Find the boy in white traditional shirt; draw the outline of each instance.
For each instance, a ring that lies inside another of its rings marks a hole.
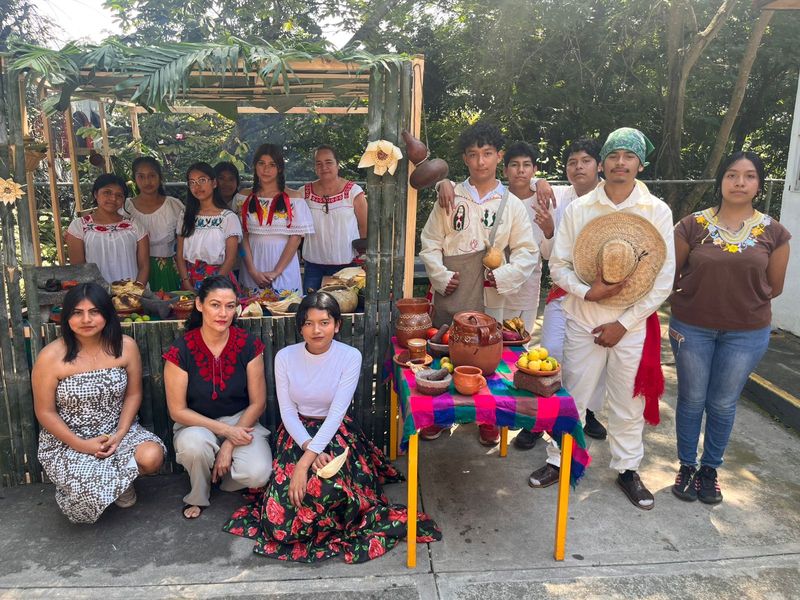
[[[454,208],[450,212],[437,203],[433,208],[421,233],[421,256],[434,292],[434,326],[449,324],[455,313],[467,310],[483,312],[502,320],[502,298],[518,291],[529,279],[539,259],[539,253],[525,207],[496,177],[498,164],[502,158],[503,136],[497,126],[484,122],[478,122],[462,132],[458,143],[470,175],[465,181],[454,186]],[[492,270],[485,269],[481,260],[492,237],[494,246],[504,257],[502,266]],[[491,425],[480,425],[481,443],[491,446],[499,442],[499,429]],[[439,427],[421,431],[422,439],[433,439],[442,433]]]

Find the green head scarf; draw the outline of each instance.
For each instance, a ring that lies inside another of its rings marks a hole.
[[[642,166],[645,167],[649,164],[645,159],[654,149],[652,142],[640,131],[634,128],[624,127],[616,130],[610,133],[600,152],[601,161],[604,161],[608,154],[616,150],[625,150],[635,153],[638,157]]]

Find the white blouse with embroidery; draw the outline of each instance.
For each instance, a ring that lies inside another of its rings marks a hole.
[[[128,219],[123,219],[119,222],[111,224],[96,224],[90,214],[73,220],[68,229],[67,233],[78,239],[83,241],[85,259],[87,263],[93,263],[97,265],[103,278],[109,283],[123,279],[135,280],[138,274],[137,251],[137,242],[147,236],[147,232],[141,229],[132,221]]]
[[[363,192],[361,187],[349,180],[340,193],[329,196],[320,196],[314,192],[310,183],[304,185],[304,197],[313,219],[314,233],[305,238],[303,249],[303,256],[306,261],[328,265],[342,265],[351,263],[357,255],[351,243],[360,238],[354,207],[354,199]]]
[[[126,200],[124,208],[124,215],[134,222],[142,230],[148,232],[150,247],[150,257],[172,258],[176,252],[176,229],[180,228],[178,224],[184,209],[183,203],[177,198],[167,195],[162,205],[155,211],[151,213],[143,213],[138,210],[131,199]]]
[[[198,215],[195,219],[195,229],[191,236],[183,239],[183,258],[190,263],[194,263],[199,260],[211,265],[222,265],[225,260],[226,243],[228,238],[235,237],[241,242],[242,236],[242,229],[236,214],[229,210],[223,208],[218,215],[210,216],[202,216]],[[181,235],[184,215],[182,211],[176,229],[177,235]]]

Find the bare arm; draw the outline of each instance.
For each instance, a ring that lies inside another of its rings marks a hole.
[[[678,283],[680,278],[680,274],[688,259],[690,251],[690,246],[684,238],[676,233],[674,238],[675,244],[676,267],[674,280],[673,289],[678,287]]]
[[[177,237],[175,262],[177,270],[179,274],[181,286],[183,289],[190,290],[192,289],[191,283],[189,279],[187,267],[183,255],[184,237],[179,235]]]
[[[286,244],[276,265],[269,275],[271,279],[274,279],[282,273],[296,255],[302,238],[300,235],[292,235],[288,237]]]
[[[244,232],[242,241],[243,257],[245,268],[255,283],[261,288],[266,288],[269,284],[269,282],[263,274],[259,271],[254,262],[252,256],[252,250],[249,241],[249,233]]]
[[[219,270],[219,275],[228,275],[232,270],[235,264],[236,258],[238,253],[239,239],[237,236],[231,236],[226,239],[225,246],[225,259]]]
[[[142,397],[142,369],[140,353],[134,340],[128,336],[123,336],[123,358],[128,379],[125,396],[116,430],[109,440],[106,448],[97,454],[98,457],[103,458],[110,456],[115,452],[119,444],[128,432],[137,415],[141,405]]]
[[[136,280],[146,286],[148,282],[149,278],[150,263],[149,236],[145,236],[137,242],[137,264],[138,270]]]
[[[69,260],[70,264],[75,265],[84,264],[86,263],[84,241],[67,232],[66,238]]]
[[[366,238],[367,234],[367,222],[368,208],[364,193],[363,192],[354,197],[353,204],[354,210],[358,224],[359,234],[360,238]]]
[[[787,242],[775,250],[771,253],[767,267],[767,279],[771,289],[771,298],[775,298],[782,293],[787,269],[790,251],[789,243]]]

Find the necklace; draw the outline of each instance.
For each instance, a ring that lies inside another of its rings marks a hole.
[[[92,365],[95,366],[97,362],[97,359],[99,356],[104,350],[101,346],[93,355],[88,355],[88,353],[86,353],[86,357],[92,359]],[[78,355],[83,355],[85,351],[81,350]]]

